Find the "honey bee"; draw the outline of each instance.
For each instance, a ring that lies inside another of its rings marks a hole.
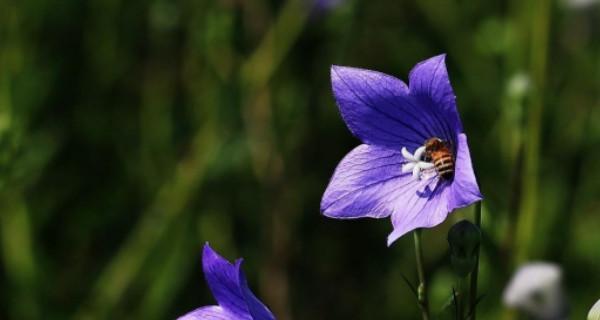
[[[443,140],[434,137],[429,139],[425,142],[425,160],[433,162],[435,168],[440,177],[444,179],[448,180],[452,178],[454,173],[454,162],[452,152],[448,146]]]

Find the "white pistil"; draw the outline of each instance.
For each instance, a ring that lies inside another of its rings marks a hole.
[[[429,162],[423,161],[422,157],[425,152],[425,146],[422,146],[416,149],[414,154],[411,154],[404,146],[401,150],[403,157],[408,161],[402,165],[402,172],[404,173],[413,171],[412,172],[413,177],[420,180],[423,176],[423,171],[427,172],[434,168],[434,164]]]

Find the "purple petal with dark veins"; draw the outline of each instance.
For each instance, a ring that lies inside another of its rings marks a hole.
[[[452,139],[456,147],[455,134],[463,131],[456,104],[456,97],[450,83],[445,63],[445,53],[423,61],[417,64],[411,71],[409,77],[410,94],[418,99],[419,103],[437,118],[443,121],[445,129],[444,139]]]
[[[418,228],[426,228],[433,227],[443,222],[449,213],[448,208],[448,198],[449,190],[447,181],[443,181],[436,177],[428,180],[422,180],[415,184],[409,189],[397,196],[397,200],[400,205],[393,213],[391,218],[394,229],[388,237],[388,246],[405,234]]]
[[[448,210],[452,211],[452,210],[468,206],[483,198],[480,192],[473,169],[468,146],[466,134],[462,133],[458,135],[458,143],[455,167],[454,179],[450,189]]]
[[[334,95],[345,123],[353,134],[366,144],[391,147],[399,150],[403,147],[413,150],[419,147],[428,139],[435,136],[444,136],[446,126],[441,118],[435,117],[428,108],[420,105],[418,99],[410,96],[406,85],[399,79],[379,72],[349,67],[333,66],[331,70],[331,78]]]
[[[243,320],[249,318],[241,318],[237,316],[233,315],[225,310],[219,306],[208,306],[204,307],[200,307],[178,318],[177,320]]]
[[[405,161],[400,151],[383,147],[363,144],[351,151],[339,164],[325,192],[321,202],[321,210],[324,215],[335,218],[349,219],[366,217],[377,218],[388,217],[398,205],[396,199],[398,195],[408,190],[415,181],[411,173],[402,173],[402,165]]]
[[[241,260],[236,261],[235,266],[219,255],[206,243],[203,252],[203,268],[206,280],[213,295],[221,307],[233,315],[237,316],[241,319],[251,319],[247,305],[243,295],[240,289],[239,276]]]

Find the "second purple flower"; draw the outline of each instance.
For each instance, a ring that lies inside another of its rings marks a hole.
[[[342,116],[351,132],[364,143],[350,152],[338,165],[321,201],[321,211],[328,217],[343,219],[392,217],[393,231],[388,237],[388,246],[406,233],[418,228],[433,227],[443,222],[449,213],[455,209],[467,206],[482,199],[474,174],[467,142],[457,110],[454,92],[450,84],[445,64],[445,55],[439,55],[417,64],[409,74],[409,87],[399,79],[379,72],[349,67],[333,66],[331,70],[331,78],[334,95]]]

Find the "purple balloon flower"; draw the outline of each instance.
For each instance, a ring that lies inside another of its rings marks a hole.
[[[267,307],[255,297],[249,288],[244,274],[241,269],[242,259],[237,259],[234,265],[219,255],[206,243],[203,252],[203,270],[210,289],[219,305],[212,306],[201,307],[179,318],[181,320],[274,320],[275,318]]]
[[[339,163],[321,201],[321,211],[328,217],[343,219],[392,217],[393,231],[388,237],[388,246],[406,233],[418,228],[433,227],[443,222],[449,213],[455,209],[467,206],[482,199],[473,170],[467,142],[457,110],[454,92],[450,84],[445,64],[445,55],[439,55],[418,63],[409,74],[409,87],[399,79],[379,72],[349,67],[335,66],[331,67],[331,79],[334,94],[342,116],[350,131],[364,143],[353,150]]]

